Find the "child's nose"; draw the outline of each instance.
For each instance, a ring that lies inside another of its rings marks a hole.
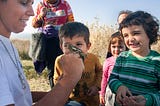
[[[134,40],[134,37],[133,36],[129,36],[129,40],[132,41]]]
[[[115,47],[116,52],[118,49],[119,51],[119,47]]]

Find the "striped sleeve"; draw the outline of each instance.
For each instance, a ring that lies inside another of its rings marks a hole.
[[[151,52],[149,55],[143,58],[139,58],[132,56],[130,51],[126,52],[121,53],[117,59],[111,75],[109,81],[109,85],[111,89],[115,94],[119,86],[123,85],[129,88],[129,89],[132,93],[134,96],[139,95],[143,95],[146,99],[146,106],[160,106],[160,54],[156,52],[152,51]]]

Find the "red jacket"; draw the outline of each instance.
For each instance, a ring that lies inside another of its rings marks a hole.
[[[43,4],[41,1],[38,5],[36,10],[36,14],[33,18],[32,23],[33,27],[37,28],[42,26],[49,25],[59,26],[60,24],[60,26],[67,22],[72,21],[74,21],[74,17],[70,6],[67,1],[63,0],[58,0],[58,2],[54,4],[50,4],[46,2],[44,1],[46,0],[43,0]],[[41,18],[40,15],[41,9],[45,7],[46,9],[47,7],[47,13],[45,17]]]

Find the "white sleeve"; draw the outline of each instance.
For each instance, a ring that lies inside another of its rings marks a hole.
[[[12,94],[9,87],[9,83],[5,73],[6,70],[4,66],[6,66],[4,64],[6,63],[4,63],[2,58],[0,55],[0,106],[2,106],[10,104],[14,104],[14,100],[13,99]]]

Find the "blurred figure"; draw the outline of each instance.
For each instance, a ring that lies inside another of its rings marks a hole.
[[[59,41],[58,32],[59,28],[64,24],[68,22],[74,21],[74,19],[72,11],[70,6],[66,0],[43,0],[43,2],[40,2],[37,6],[36,13],[34,17],[33,16],[32,24],[34,28],[38,28],[38,31],[43,33],[38,37],[38,41],[39,37],[44,36],[45,36],[43,41],[42,39],[42,43],[36,42],[39,43],[34,46],[44,47],[42,49],[43,52],[40,52],[35,55],[40,55],[39,57],[39,58],[43,59],[42,60],[32,57],[32,58],[34,62],[35,70],[40,73],[44,70],[45,66],[47,67],[48,75],[48,79],[51,87],[52,89],[54,85],[53,81],[54,69],[54,65],[56,57],[62,54],[64,54],[63,53],[59,45]],[[37,53],[34,50],[33,54]],[[44,56],[44,60],[43,58],[42,56]],[[33,40],[32,42],[34,43]],[[43,55],[40,54],[45,54]]]
[[[128,15],[132,13],[132,11],[128,10],[122,10],[121,12],[120,10],[117,20],[118,24],[120,24]]]

